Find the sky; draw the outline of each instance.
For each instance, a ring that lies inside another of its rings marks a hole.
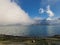
[[[25,24],[34,24],[35,22],[35,20],[42,19],[52,20],[54,18],[60,17],[60,7],[59,3],[60,5],[60,0],[0,0],[0,24],[6,25],[7,24],[18,24],[16,23]]]
[[[39,8],[44,8],[46,10],[47,5],[50,5],[50,7],[53,13],[54,13],[54,17],[60,17],[60,0],[17,0],[19,1],[15,1],[17,2],[20,7],[21,5],[21,8],[29,14],[29,16],[33,18],[37,16],[37,17],[46,18],[48,17],[48,14],[46,13],[40,14],[39,12]]]

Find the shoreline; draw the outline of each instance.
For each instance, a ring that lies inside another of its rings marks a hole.
[[[16,36],[8,35],[4,35],[0,34],[0,43],[1,45],[6,44],[14,44],[12,45],[17,44],[15,45],[20,44],[25,44],[29,45],[27,44],[33,45],[37,44],[38,45],[42,45],[45,44],[43,45],[47,44],[45,45],[57,44],[57,45],[60,44],[60,35],[56,35],[52,36],[48,37],[50,36],[43,38],[41,38],[37,37],[39,38],[33,37],[28,37]]]

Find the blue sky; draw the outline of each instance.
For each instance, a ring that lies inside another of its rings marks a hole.
[[[43,14],[39,14],[39,8],[43,8],[46,9],[46,6],[49,5],[50,5],[50,7],[54,14],[54,17],[60,17],[60,0],[20,0],[16,1],[17,3],[22,9],[28,13],[31,18],[35,17],[38,16],[36,17],[47,18],[48,16],[48,14],[44,13]]]
[[[40,5],[40,0],[19,0],[18,4],[20,5],[22,9],[26,11],[31,17],[39,16],[39,12],[38,11],[40,7],[39,3]]]

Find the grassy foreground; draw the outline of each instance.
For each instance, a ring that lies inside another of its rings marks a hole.
[[[44,38],[40,38],[36,37],[38,38],[34,37],[28,37],[16,36],[8,35],[4,35],[0,34],[0,45],[2,45],[2,43],[7,44],[5,43],[10,43],[8,44],[13,43],[23,43],[27,45],[60,45],[60,36],[58,35],[53,36]]]

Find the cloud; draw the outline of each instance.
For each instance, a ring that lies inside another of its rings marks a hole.
[[[40,17],[34,17],[34,20],[42,20],[42,18]]]
[[[50,8],[50,4],[49,6],[48,4],[46,12],[49,16],[50,17],[54,16],[54,14]]]
[[[43,14],[44,12],[48,14],[48,16],[47,20],[52,20],[52,18],[54,15],[53,11],[50,9],[50,5],[47,5],[47,7],[45,11],[43,8],[41,8],[39,9],[39,13]]]
[[[54,2],[55,3],[60,1],[60,0],[48,0],[48,2]]]
[[[12,0],[0,0],[0,24],[7,25],[7,24],[16,24],[16,23],[20,23],[20,24],[32,24],[34,21],[32,21],[32,19],[29,17],[28,13],[26,13],[23,9],[14,2],[14,0],[13,1]],[[11,2],[12,1],[12,2]]]
[[[41,0],[40,4],[44,7],[44,6],[49,4],[50,5],[54,5],[59,2],[60,2],[60,0]]]
[[[44,13],[44,9],[42,8],[40,8],[39,11],[39,13],[42,13],[40,14]]]
[[[46,12],[47,13],[49,17],[48,16],[47,20],[52,20],[52,18],[54,15],[54,14],[50,8],[50,4],[49,6],[48,4]]]

